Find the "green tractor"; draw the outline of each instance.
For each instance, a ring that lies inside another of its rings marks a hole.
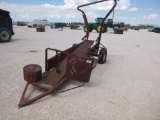
[[[92,30],[96,30],[99,34],[100,33],[101,27],[102,27],[102,33],[107,32],[107,25],[105,22],[103,26],[102,26],[101,25],[103,18],[97,17],[99,18],[95,19],[95,22],[97,23],[89,23],[89,32],[92,32]],[[84,28],[84,32],[87,32],[87,27],[86,26],[82,27]]]
[[[92,32],[92,30],[96,30],[99,34],[101,29],[101,28],[102,27],[102,33],[103,33],[107,32],[107,28],[113,28],[113,30],[118,29],[116,28],[121,29],[127,30],[127,28],[124,24],[123,22],[113,23],[113,19],[111,18],[112,19],[107,19],[104,23],[104,24],[105,25],[101,26],[102,20],[104,19],[100,17],[99,16],[96,20],[95,18],[96,23],[89,23],[89,32]],[[86,26],[82,27],[84,28],[84,32],[87,32],[87,27]]]

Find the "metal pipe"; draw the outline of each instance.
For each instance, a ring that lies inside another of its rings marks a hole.
[[[83,85],[79,85],[79,86],[68,89],[61,91],[53,91],[56,93],[61,93],[75,89],[80,87],[84,86],[84,83],[81,84]]]
[[[103,19],[102,23],[101,24],[101,28],[98,39],[97,38],[98,42],[99,43],[100,43],[102,32],[102,26],[104,25],[104,21],[105,21],[107,17],[108,19],[108,17],[114,9],[115,8],[117,4],[117,0],[114,0],[115,4],[114,5],[108,13]]]
[[[48,49],[46,49],[45,52],[45,71],[48,71],[48,61],[47,63],[48,55]]]
[[[78,9],[81,13],[82,11],[82,14],[85,24],[87,28],[87,30],[86,35],[82,38],[84,41],[85,37],[87,41],[89,37],[89,28],[88,21],[86,15],[84,11],[80,9],[82,7],[91,5],[103,2],[108,1],[114,1],[115,3],[111,10],[110,10],[103,20],[101,24],[102,25],[103,25],[105,20],[110,14],[114,9],[117,4],[117,0],[100,0],[102,1],[98,1],[86,4],[81,5],[77,7],[77,11]],[[98,39],[98,43],[100,43],[102,31],[102,26],[101,28]]]
[[[56,73],[57,73],[61,72],[59,70],[59,60],[58,51],[56,50],[57,63],[56,68]]]

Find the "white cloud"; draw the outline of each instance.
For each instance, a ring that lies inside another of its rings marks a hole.
[[[120,10],[124,11],[122,10],[127,10],[128,8],[128,6],[122,6],[118,9]]]
[[[65,18],[68,18],[66,19],[71,18],[75,18],[75,14],[65,14]]]
[[[146,16],[143,16],[144,19],[151,20],[156,20],[160,17],[156,14],[150,14]]]
[[[8,3],[4,2],[0,2],[0,8],[3,9],[10,11],[14,21],[21,20],[29,21],[33,21],[35,19],[47,19],[50,21],[67,21],[65,22],[74,21],[78,21],[83,22],[83,17],[82,19],[81,13],[76,10],[77,6],[83,4],[90,2],[94,0],[64,0],[64,4],[62,5],[56,5],[47,3],[40,5],[19,4]],[[85,11],[87,11],[87,15],[89,16],[89,21],[93,21],[92,19],[96,17],[97,17],[97,9],[98,11],[100,10],[104,11],[109,10],[113,6],[113,2],[109,1],[110,2],[105,2],[88,7],[85,8]],[[130,8],[130,0],[120,0],[117,5],[116,8],[116,10],[121,11],[136,11],[139,9],[135,8]],[[103,13],[102,11],[101,13]]]
[[[131,8],[127,11],[138,11],[138,9],[134,7],[135,8]]]
[[[135,19],[137,18],[133,18],[133,21],[137,20]]]
[[[64,4],[65,2],[64,7],[65,8],[77,8],[77,6],[83,4],[91,2],[88,0],[64,0]]]
[[[28,14],[22,14],[17,16],[20,18],[30,18],[30,15]]]
[[[53,18],[60,18],[60,15],[54,14],[52,14],[48,17]]]
[[[61,6],[52,5],[50,4],[46,3],[39,6],[42,7],[52,9],[57,9],[57,8],[61,9],[63,7]]]
[[[151,8],[146,9],[149,11],[150,11],[154,10]]]
[[[121,21],[128,20],[128,17],[118,16],[114,18],[116,22],[117,21]]]
[[[137,19],[135,17],[131,19],[130,22],[133,26],[134,25]]]

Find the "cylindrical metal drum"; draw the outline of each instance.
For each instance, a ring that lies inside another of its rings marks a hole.
[[[42,67],[36,64],[28,64],[30,65],[26,65],[23,69],[24,76],[24,80],[30,83],[39,81],[42,77]]]

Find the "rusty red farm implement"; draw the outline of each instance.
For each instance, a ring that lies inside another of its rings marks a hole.
[[[27,83],[24,90],[22,95],[18,107],[22,107],[42,98],[54,92],[63,84],[67,81],[72,80],[74,80],[82,83],[82,85],[66,90],[62,91],[63,92],[80,87],[84,85],[84,83],[88,83],[89,81],[92,70],[93,69],[95,68],[97,63],[103,64],[106,62],[107,52],[107,48],[103,45],[101,43],[102,27],[101,28],[101,31],[98,36],[99,37],[95,40],[89,40],[89,31],[87,31],[85,36],[82,38],[82,42],[71,47],[64,51],[62,51],[55,49],[50,48],[46,48],[45,53],[45,71],[43,74],[41,66],[34,64],[30,64],[24,67],[23,69],[24,75],[24,80],[28,82]],[[25,95],[29,85],[32,85],[39,88],[44,90],[45,91],[41,94],[32,98],[26,98]],[[82,7],[98,3],[104,2],[110,0],[100,0],[102,1],[98,1],[82,5],[77,7],[77,8],[82,14],[84,19],[85,25],[89,28],[87,19],[85,14],[83,10],[79,9]],[[112,0],[110,1],[114,1],[114,5],[104,18],[101,25],[103,27],[104,22],[108,16],[109,16],[116,6],[117,4],[117,0]],[[57,54],[55,56],[48,58],[48,51],[53,51]]]

